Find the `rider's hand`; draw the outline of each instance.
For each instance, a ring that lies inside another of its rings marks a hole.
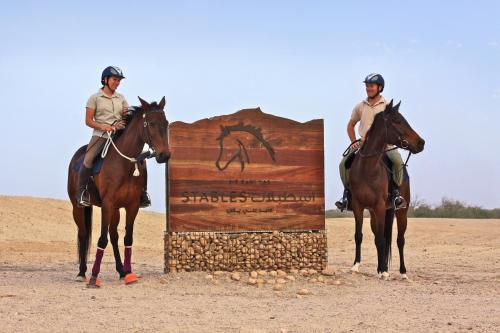
[[[355,150],[359,149],[360,145],[360,141],[355,141],[357,142],[352,143],[351,148],[351,150]]]
[[[122,110],[122,117],[124,117],[128,116],[129,112],[128,109],[129,108],[124,106]]]
[[[113,126],[112,126],[108,124],[102,124],[100,129],[103,131],[107,132],[112,131],[114,130]]]
[[[353,143],[351,147],[352,150],[356,150],[360,148],[364,143],[364,137],[361,137],[359,140],[359,141]]]
[[[115,129],[119,130],[125,128],[125,123],[124,121],[120,121],[118,122],[114,125]]]

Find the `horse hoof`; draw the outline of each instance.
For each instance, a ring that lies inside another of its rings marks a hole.
[[[401,279],[405,281],[410,281],[410,280],[407,275],[408,274],[403,273],[405,274],[401,274]]]
[[[87,284],[87,288],[99,288],[101,283],[100,284],[100,279],[95,277],[91,277],[88,281]]]
[[[134,283],[138,281],[136,274],[132,273],[130,273],[125,276],[124,281],[126,285]]]
[[[360,271],[360,263],[356,263],[352,266],[351,271],[351,272],[355,273],[359,273]]]
[[[75,277],[74,281],[77,282],[86,282],[86,277],[84,276],[79,275]]]
[[[381,272],[383,273],[379,274],[379,277],[382,279],[387,281],[388,279],[389,281],[389,276],[390,276],[388,272]]]

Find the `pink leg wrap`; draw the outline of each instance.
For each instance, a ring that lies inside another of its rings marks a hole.
[[[92,271],[92,275],[97,277],[100,271],[100,268],[103,255],[105,249],[97,248],[96,257],[93,267]]]
[[[124,266],[124,271],[125,273],[129,273],[132,271],[131,268],[131,260],[132,248],[131,246],[127,246],[125,247]]]

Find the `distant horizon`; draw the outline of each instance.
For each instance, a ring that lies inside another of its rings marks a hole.
[[[343,190],[337,166],[349,141],[345,128],[353,107],[365,97],[363,79],[368,73],[380,72],[386,79],[384,98],[402,102],[400,111],[426,142],[425,150],[408,161],[412,195],[436,203],[445,197],[490,209],[500,205],[500,155],[493,150],[499,146],[500,56],[500,2],[491,0],[478,2],[426,1],[410,3],[383,1],[376,3],[377,16],[368,2],[340,3],[325,1],[308,2],[258,1],[248,3],[225,1],[184,3],[164,1],[145,1],[138,3],[107,1],[68,2],[50,1],[6,2],[0,13],[0,36],[3,42],[0,54],[0,97],[3,102],[0,149],[6,158],[0,174],[0,191],[5,194],[66,198],[67,167],[73,153],[90,140],[92,131],[84,123],[85,104],[89,96],[99,90],[101,72],[107,65],[118,65],[126,75],[118,90],[126,97],[130,105],[138,105],[137,95],[149,101],[167,98],[166,114],[169,121],[189,122],[259,106],[263,112],[302,122],[324,118],[325,186],[325,209],[333,209]],[[149,190],[155,211],[164,211],[164,168],[154,162],[148,164]],[[110,12],[116,23],[110,27],[111,37],[105,36],[102,23],[110,20]]]
[[[12,195],[8,194],[0,193],[0,197],[19,197],[39,199],[44,199],[64,201],[70,202],[69,198],[59,198],[42,196],[26,195]],[[161,214],[165,214],[166,210],[162,211],[156,210],[154,208],[148,207],[150,208],[140,209],[141,211],[150,212]],[[422,203],[428,204],[433,207],[439,206],[439,203],[433,203],[427,202],[424,198]],[[500,209],[500,207],[487,208],[479,206],[479,208],[490,210],[495,210]],[[339,210],[336,208],[325,209],[325,213],[335,211]],[[470,204],[466,202],[460,201],[462,203],[467,206],[472,207],[478,207]],[[457,199],[451,198],[442,198],[441,201],[446,199],[454,201]]]

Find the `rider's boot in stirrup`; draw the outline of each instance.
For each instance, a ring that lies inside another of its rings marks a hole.
[[[145,208],[150,206],[151,204],[150,196],[149,195],[146,190],[147,189],[143,189],[141,193],[140,202],[140,208]]]
[[[78,175],[78,184],[76,201],[78,206],[81,207],[86,207],[91,206],[90,197],[90,195],[87,189],[87,185],[89,181],[89,179],[92,173],[92,169],[87,168],[82,164],[81,168]]]
[[[406,201],[401,195],[399,191],[398,187],[395,187],[392,192],[391,197],[391,202],[394,209],[395,210],[403,209],[407,207],[407,203]]]
[[[341,199],[335,203],[336,207],[342,212],[348,208],[349,195],[350,193],[348,189],[346,188],[343,193],[342,199]]]

